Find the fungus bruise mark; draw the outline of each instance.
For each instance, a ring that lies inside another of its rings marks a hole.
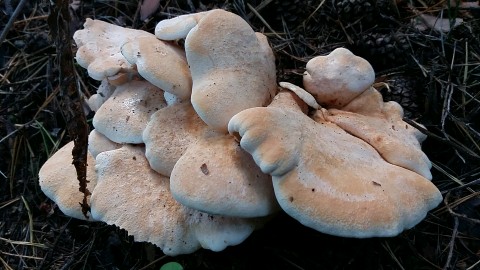
[[[206,164],[204,163],[203,163],[200,168],[202,172],[204,175],[208,175],[209,173],[209,171]]]
[[[130,117],[128,114],[126,117],[126,122],[128,122]]]
[[[381,186],[381,184],[375,181],[372,181],[372,184],[376,186]]]

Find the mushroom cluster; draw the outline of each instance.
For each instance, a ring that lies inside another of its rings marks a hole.
[[[373,69],[367,61],[342,48],[336,49],[328,55],[316,57],[307,62],[303,88],[284,81],[277,85],[274,55],[266,37],[256,32],[241,17],[223,10],[215,10],[181,16],[159,22],[154,35],[144,31],[124,28],[97,20],[87,19],[83,29],[76,32],[74,38],[78,48],[76,60],[94,79],[102,81],[96,93],[86,101],[95,114],[89,140],[88,173],[91,213],[88,220],[106,222],[127,230],[138,241],[147,241],[159,246],[166,255],[186,254],[202,248],[218,251],[240,243],[277,213],[283,211],[306,226],[327,234],[349,237],[393,236],[418,224],[442,199],[440,192],[431,182],[431,163],[420,146],[426,136],[403,120],[403,109],[395,102],[384,102],[379,92],[372,87],[375,77]],[[40,170],[39,179],[42,190],[67,215],[84,220],[79,203],[83,197],[78,188],[74,167],[71,163],[72,141],[49,158]],[[177,39],[185,39],[184,48],[177,45]]]

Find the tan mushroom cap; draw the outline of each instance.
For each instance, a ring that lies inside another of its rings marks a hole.
[[[328,108],[341,108],[370,87],[374,83],[375,77],[375,73],[372,66],[364,59],[355,55],[348,50],[343,48],[337,48],[329,54],[325,56],[318,56],[313,58],[307,62],[306,69],[303,79],[304,88],[315,97],[319,104]]]
[[[93,125],[97,131],[104,135],[113,142],[120,143],[143,143],[142,134],[152,114],[167,105],[163,96],[163,91],[146,81],[132,81],[123,85],[117,87],[114,92],[100,108],[96,113],[93,119]]]
[[[248,109],[234,116],[228,125],[230,133],[238,132],[241,137],[241,146],[252,155],[263,172],[271,174],[277,199],[282,208],[290,215],[305,225],[321,232],[339,236],[352,237],[360,237],[395,236],[405,229],[409,229],[421,221],[429,210],[437,206],[443,200],[440,192],[430,181],[416,173],[385,161],[370,145],[346,132],[334,124],[325,120],[322,115],[329,113],[324,110],[318,110],[314,117],[315,121],[294,107],[288,108],[268,107]]]
[[[93,129],[90,133],[88,139],[88,150],[91,155],[95,158],[99,154],[103,152],[117,149],[121,147],[122,145],[118,143],[116,143],[108,139],[107,137]]]
[[[279,207],[276,201],[270,176],[263,173],[255,163],[250,155],[241,148],[232,136],[214,132],[210,132],[205,134],[189,147],[175,165],[170,178],[170,188],[173,196],[177,201],[186,206],[206,213],[230,216],[250,218],[270,215],[278,211]]]
[[[153,35],[149,36],[139,37],[134,40],[128,42],[122,46],[121,51],[123,55],[131,64],[136,65],[138,71],[141,76],[154,85],[165,91],[173,94],[183,100],[189,100],[191,95],[192,81],[189,68],[186,59],[185,54],[178,46],[160,40]]]
[[[157,24],[156,33],[157,37],[164,39],[170,37],[186,37],[185,44],[185,50],[193,81],[192,97],[191,101],[198,114],[207,125],[214,129],[226,132],[228,122],[232,116],[244,109],[268,104],[276,91],[276,82],[275,59],[272,51],[265,36],[259,33],[255,33],[251,27],[239,16],[227,11],[217,9],[210,11],[183,16],[177,19],[165,20]],[[194,20],[198,23],[192,28]],[[226,33],[235,33],[231,35]]]
[[[73,159],[72,152],[74,145],[73,140],[61,148],[44,163],[40,169],[39,174],[39,183],[44,194],[57,204],[59,208],[65,215],[82,220],[87,220],[83,214],[82,209],[80,204],[83,200],[84,194],[79,191],[79,183],[77,179],[77,171],[72,163]],[[95,160],[89,152],[87,158],[87,175],[86,179],[90,182],[86,185],[90,191],[94,190],[97,180],[95,170]],[[88,204],[91,197],[87,197]],[[93,221],[92,216],[88,220]]]
[[[366,91],[345,107],[340,110],[331,108],[325,116],[327,121],[331,121],[350,134],[361,139],[376,149],[381,156],[388,162],[415,172],[430,180],[433,177],[430,171],[432,164],[421,148],[421,143],[426,139],[426,135],[422,133],[417,129],[402,120],[403,114],[403,110],[399,104],[395,102],[383,102],[381,94],[372,87]]]
[[[171,256],[191,253],[203,247],[215,251],[220,251],[231,245],[237,245],[246,239],[253,231],[260,222],[259,219],[252,219],[232,218],[207,214],[185,207],[173,199],[169,190],[169,179],[151,170],[143,153],[143,147],[126,145],[119,149],[105,152],[98,155],[96,161],[96,168],[98,176],[98,183],[91,198],[91,211],[94,218],[127,230],[129,234],[134,236],[135,241],[148,241],[158,246],[166,254]]]
[[[146,156],[152,169],[165,176],[170,176],[175,164],[186,151],[188,147],[198,139],[208,128],[208,127],[198,116],[190,103],[179,103],[163,108],[153,114],[143,133],[143,138],[146,148]]]
[[[132,65],[124,58],[120,51],[121,46],[128,42],[143,36],[153,36],[153,34],[140,30],[130,29],[115,25],[99,20],[94,20],[87,18],[83,29],[75,32],[73,37],[78,48],[75,59],[80,66],[87,69],[90,77],[97,80],[102,80],[108,77],[114,76],[120,73],[128,73],[135,72]]]

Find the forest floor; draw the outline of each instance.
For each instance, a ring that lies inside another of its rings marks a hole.
[[[268,37],[276,56],[278,81],[287,81],[300,85],[306,62],[315,56],[327,54],[336,48],[343,47],[368,60],[375,69],[378,87],[385,99],[399,102],[405,110],[405,122],[422,124],[427,136],[422,148],[432,162],[433,183],[441,190],[444,200],[421,223],[395,237],[387,238],[355,239],[330,236],[310,229],[281,213],[260,230],[256,231],[243,243],[220,252],[200,250],[192,254],[173,257],[165,256],[160,249],[151,244],[135,242],[124,230],[98,222],[87,222],[66,217],[42,192],[38,183],[38,169],[56,150],[71,140],[66,128],[65,114],[60,103],[59,77],[60,69],[48,19],[56,3],[47,1],[3,0],[0,4],[0,123],[0,269],[158,269],[167,262],[176,261],[186,269],[458,269],[471,270],[480,268],[480,11],[478,2],[458,1],[403,0],[391,1],[357,0],[353,1],[287,0],[209,0],[161,0],[140,2],[128,0],[70,1],[70,34],[81,28],[86,18],[95,18],[119,25],[153,32],[156,21],[184,14],[216,8],[222,8],[240,15],[257,31]],[[76,80],[81,92],[87,97],[95,93],[99,82],[89,78],[84,69],[75,65]],[[88,113],[89,124],[93,115]]]

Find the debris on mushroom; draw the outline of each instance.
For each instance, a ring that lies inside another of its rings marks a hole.
[[[173,94],[177,97],[183,100],[189,100],[190,98],[192,85],[190,73],[184,52],[178,46],[160,40],[153,35],[149,36],[142,36],[126,43],[121,48],[121,53],[127,60],[131,64],[136,66],[137,70],[142,77],[154,85],[165,91]]]
[[[117,87],[114,92],[105,102],[96,113],[93,119],[93,125],[97,131],[104,135],[113,142],[120,143],[143,143],[142,134],[147,125],[151,115],[160,109],[166,106],[163,91],[147,81],[140,81],[135,80]]]
[[[77,179],[77,173],[75,167],[72,163],[73,159],[72,151],[75,143],[72,141],[61,148],[43,164],[39,172],[39,184],[44,194],[57,204],[59,208],[65,215],[79,219],[87,220],[83,213],[80,204],[83,200],[85,194],[79,191],[79,183]],[[86,178],[88,182],[87,188],[91,191],[93,191],[96,185],[96,174],[94,169],[95,163],[94,157],[89,152],[87,155],[87,173]],[[88,196],[87,201],[89,204],[90,196]],[[88,220],[91,221],[95,220],[90,217]]]
[[[244,241],[256,228],[262,224],[262,219],[250,219],[212,215],[188,208],[175,201],[169,192],[169,178],[157,173],[151,169],[144,155],[144,149],[140,146],[124,145],[122,148],[101,153],[96,157],[96,166],[98,182],[91,199],[91,213],[94,218],[127,230],[129,234],[134,236],[135,241],[148,241],[158,246],[167,255],[175,255],[191,253],[201,248],[220,251],[231,245],[236,245]]]
[[[277,200],[284,211],[305,225],[321,232],[339,236],[365,238],[363,237],[393,236],[416,225],[426,216],[427,212],[437,206],[442,199],[440,192],[429,180],[414,172],[386,162],[372,146],[346,132],[335,124],[326,120],[324,115],[329,113],[324,109],[317,110],[313,119],[302,112],[299,106],[281,107],[270,106],[265,108],[253,108],[247,109],[234,116],[229,123],[229,132],[241,137],[240,143],[243,149],[250,153],[263,172],[271,175]],[[292,95],[293,93],[280,92],[279,95]]]
[[[187,60],[190,67],[193,83],[191,102],[200,117],[210,127],[217,130],[226,132],[228,122],[233,115],[247,108],[267,105],[276,91],[276,82],[275,61],[273,53],[265,36],[254,32],[247,22],[237,15],[220,9],[216,9],[205,12],[183,15],[172,19],[160,21],[156,26],[155,35],[162,40],[171,40],[185,38],[185,48]]]
[[[242,149],[231,135],[215,132],[206,132],[198,140],[194,142],[180,158],[173,169],[170,179],[170,186],[173,197],[182,204],[188,207],[212,214],[248,218],[266,216],[278,212],[279,208],[274,196],[272,183],[269,175],[262,173],[249,154]]]
[[[306,69],[303,78],[304,88],[315,97],[319,104],[327,108],[340,108],[346,105],[352,100],[363,92],[371,87],[375,79],[375,72],[369,62],[362,58],[355,55],[348,50],[343,48],[337,48],[329,54],[325,56],[318,56],[313,58],[307,62]]]
[[[73,37],[78,48],[75,59],[79,65],[88,70],[89,76],[99,81],[109,77],[113,77],[122,73],[136,73],[132,65],[125,59],[120,50],[121,46],[128,42],[144,36],[148,37],[154,35],[145,31],[133,29],[129,29],[99,20],[94,20],[87,18],[83,29],[75,32]]]

